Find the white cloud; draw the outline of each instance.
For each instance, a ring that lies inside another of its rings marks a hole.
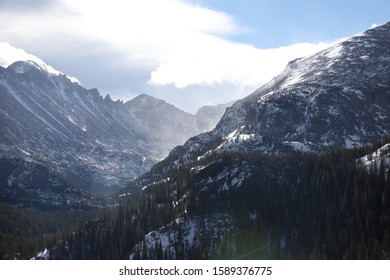
[[[50,5],[43,9],[17,9],[0,11],[0,38],[8,40],[16,46],[21,46],[39,56],[44,55],[60,60],[79,63],[73,67],[85,69],[87,64],[100,65],[95,62],[83,60],[101,57],[106,65],[107,73],[104,79],[118,81],[118,75],[112,69],[120,69],[128,74],[121,73],[122,81],[116,82],[117,88],[112,88],[113,93],[121,88],[130,88],[132,83],[140,84],[132,74],[138,71],[146,74],[141,77],[148,77],[143,81],[145,88],[166,86],[170,89],[175,88],[184,93],[187,88],[196,86],[221,88],[234,87],[234,92],[244,92],[248,89],[254,89],[278,74],[290,60],[316,52],[326,47],[326,43],[310,44],[297,44],[274,49],[260,49],[248,44],[239,43],[226,39],[231,35],[246,31],[229,14],[209,9],[186,0],[63,0],[55,5]],[[91,85],[110,90],[102,84],[105,80],[95,77],[90,77],[96,84]],[[80,61],[70,58],[77,57]],[[84,83],[84,77],[79,77]]]
[[[127,58],[135,62],[139,61],[143,62],[150,60],[154,62],[160,62],[179,51],[197,36],[203,34],[214,34],[215,36],[236,33],[239,28],[228,14],[211,10],[179,0],[148,0],[136,1],[114,0],[90,0],[63,0],[76,14],[74,23],[78,26],[73,30],[82,36],[101,41],[106,43],[112,47],[123,52]]]
[[[288,46],[272,49],[258,49],[249,45],[235,43],[217,38],[208,38],[203,41],[208,44],[200,44],[191,49],[191,47],[185,48],[163,63],[152,73],[150,82],[153,84],[158,84],[162,85],[173,84],[177,87],[181,88],[196,84],[219,84],[225,82],[229,82],[241,87],[256,87],[268,81],[284,69],[287,62],[298,57],[306,56],[315,53],[325,48],[330,45],[326,43],[311,44],[307,43],[296,44]]]
[[[39,58],[33,55],[26,52],[22,49],[13,47],[9,43],[5,42],[0,42],[0,66],[5,67],[7,67],[13,63],[17,61],[33,61],[39,65],[42,69],[47,69],[45,70],[52,74],[57,75],[61,74],[61,72],[56,70],[52,67],[51,66],[46,64]]]
[[[5,67],[7,67],[16,61],[20,60],[24,61],[29,60],[35,61],[38,60],[42,61],[40,59],[33,55],[29,54],[22,49],[13,47],[9,43],[5,42],[0,42],[0,66]]]
[[[227,81],[242,87],[259,85],[265,82],[282,70],[289,60],[313,53],[326,47],[326,43],[312,44],[300,44],[274,49],[262,50],[250,45],[237,43],[224,39],[223,35],[229,35],[242,31],[230,15],[209,9],[183,1],[175,0],[161,0],[125,1],[121,0],[97,1],[63,0],[79,14],[79,32],[108,43],[114,48],[121,51],[130,63],[149,63],[154,69],[150,77],[149,84],[162,85],[172,84],[178,88],[182,88],[192,85],[210,85],[222,83]]]

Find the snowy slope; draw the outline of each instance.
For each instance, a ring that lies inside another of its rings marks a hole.
[[[250,139],[243,141],[244,145],[270,153],[282,152],[284,148],[277,145],[284,143],[295,148],[301,143],[297,148],[308,147],[304,149],[318,151],[330,146],[345,147],[350,148],[354,146],[369,143],[390,131],[389,119],[390,89],[390,24],[370,30],[309,57],[297,59],[289,63],[285,70],[270,82],[243,100],[236,103],[227,113],[219,124],[215,132],[225,137],[238,128],[238,134],[248,135],[253,134],[264,137],[270,136],[275,147],[270,150],[270,143],[261,138],[254,143]],[[237,139],[238,145],[243,146]]]
[[[221,245],[216,242],[222,237],[227,238],[235,232],[235,226],[236,222],[232,216],[227,214],[214,214],[203,217],[194,217],[189,219],[183,218],[179,218],[167,225],[159,229],[153,231],[147,234],[142,241],[137,244],[131,251],[128,259],[187,259],[191,258],[191,253],[197,250],[206,240],[211,244],[212,248],[209,248],[208,255],[204,255],[203,258],[210,259],[216,258]]]
[[[379,172],[381,168],[381,167],[383,163],[384,171],[386,172],[390,170],[390,144],[385,145],[374,152],[365,156],[361,158],[356,161],[357,165],[360,166],[364,167],[369,171],[377,170]]]

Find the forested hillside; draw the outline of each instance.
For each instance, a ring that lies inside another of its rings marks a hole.
[[[51,259],[126,259],[130,258],[165,259],[233,259],[237,258],[262,259],[386,259],[390,253],[390,172],[384,165],[374,165],[371,169],[357,164],[357,159],[376,150],[390,140],[367,148],[355,149],[333,149],[322,155],[298,153],[276,157],[236,153],[215,156],[212,163],[199,170],[188,167],[171,174],[170,178],[146,187],[138,192],[121,196],[120,203],[116,209],[94,214],[96,218],[83,222],[80,217],[78,224],[55,235],[43,235],[29,231],[9,232],[27,241],[19,246],[2,246],[2,258],[13,256],[27,257],[26,252],[44,250],[43,245],[49,249]],[[234,173],[235,168],[246,169],[249,175],[238,183]],[[11,216],[2,214],[2,224],[10,225]],[[10,236],[2,235],[2,243],[7,240]],[[37,217],[36,228],[42,228]],[[22,224],[24,219],[16,219]],[[33,231],[35,226],[28,226]]]

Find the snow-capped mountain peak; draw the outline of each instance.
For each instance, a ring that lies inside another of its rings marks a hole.
[[[9,66],[9,68],[17,74],[23,74],[31,70],[32,69],[36,69],[42,72],[43,72],[50,74],[59,75],[60,72],[57,71],[50,67],[50,68],[45,64],[40,64],[40,65],[36,62],[34,61],[29,60],[25,61],[18,61]]]
[[[5,68],[10,67],[17,74],[22,74],[34,68],[39,70],[40,72],[55,76],[64,75],[63,73],[57,70],[51,66],[47,64],[41,59],[33,55],[28,53],[22,49],[13,47],[13,46],[6,42],[0,42],[0,66]],[[67,75],[65,76],[73,82],[80,84],[80,82],[77,78]]]

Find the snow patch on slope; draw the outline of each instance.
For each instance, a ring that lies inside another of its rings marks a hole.
[[[50,256],[50,251],[47,249],[45,249],[45,250],[38,253],[36,257],[32,258],[32,260],[49,260]]]
[[[215,214],[204,217],[200,217],[196,216],[190,219],[180,218],[164,226],[145,235],[144,239],[135,246],[129,255],[129,259],[177,259],[189,259],[188,252],[200,247],[202,239],[209,240],[212,245],[222,236],[232,235],[235,231],[235,220],[231,215],[225,214]],[[213,248],[211,248],[208,254],[212,254]],[[207,256],[207,258],[212,258],[212,256]]]
[[[382,162],[386,171],[390,169],[390,144],[387,144],[385,145],[374,152],[363,157],[358,159],[356,162],[358,166],[360,166],[364,167],[369,171],[374,169],[375,167],[379,172]]]

